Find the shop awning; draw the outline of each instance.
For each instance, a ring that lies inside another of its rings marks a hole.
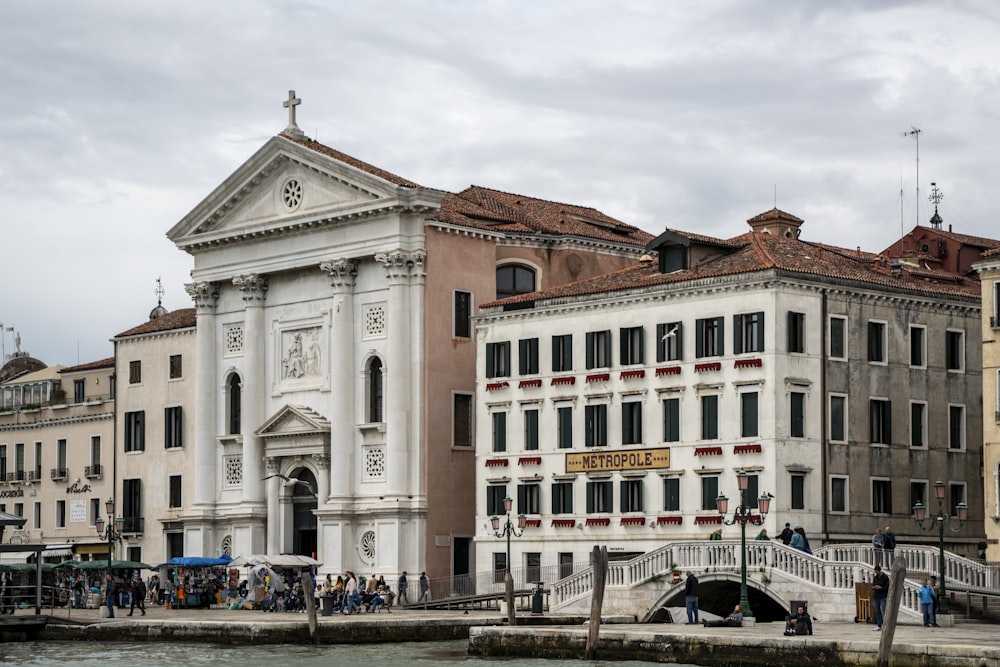
[[[29,557],[33,556],[36,552],[32,551],[24,551],[22,552],[6,552],[0,553],[0,563],[12,564],[21,563],[26,563]]]

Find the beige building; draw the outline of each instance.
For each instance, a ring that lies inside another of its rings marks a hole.
[[[4,532],[4,540],[9,543],[39,543],[67,545],[65,549],[50,552],[49,559],[67,558],[74,553],[83,559],[106,559],[107,545],[98,538],[94,528],[95,519],[104,514],[103,501],[112,495],[112,444],[114,417],[114,366],[111,358],[72,367],[47,366],[17,350],[0,371],[0,377],[6,378],[0,386],[0,510],[26,517],[23,529]]]
[[[155,564],[183,554],[183,535],[179,520],[190,500],[194,460],[193,452],[196,413],[194,401],[195,373],[195,313],[193,307],[169,312],[156,308],[149,321],[115,336],[115,371],[118,379],[118,397],[116,456],[116,513],[124,519],[123,549],[128,559]]]
[[[982,293],[983,431],[983,468],[985,512],[985,525],[987,541],[986,558],[990,561],[1000,561],[1000,249],[983,255],[982,261],[976,265],[981,277]]]

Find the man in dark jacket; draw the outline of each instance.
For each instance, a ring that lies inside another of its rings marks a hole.
[[[697,624],[699,621],[699,606],[698,589],[698,579],[692,572],[688,571],[686,575],[685,588],[685,599],[687,618],[687,624]]]
[[[877,630],[881,630],[883,626],[890,581],[888,575],[883,572],[881,567],[876,565],[874,569],[875,573],[871,583],[872,591],[872,600],[874,608],[875,619]]]
[[[133,580],[131,587],[131,607],[128,615],[132,616],[137,605],[143,615],[146,615],[146,611],[144,605],[144,601],[146,594],[146,588],[141,578],[137,578]]]
[[[796,635],[813,635],[811,618],[803,605],[798,605],[796,613],[789,615],[786,619],[786,626],[784,634],[787,636]]]
[[[793,532],[790,526],[790,523],[786,523],[784,528],[780,534],[779,538],[786,547],[790,543]]]

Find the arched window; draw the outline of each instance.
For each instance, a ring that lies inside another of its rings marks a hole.
[[[523,265],[509,264],[496,268],[496,298],[500,299],[516,295],[535,291],[535,271],[531,268]]]
[[[228,392],[228,434],[233,435],[241,433],[241,381],[238,374],[232,373],[227,384]]]
[[[368,370],[368,419],[369,423],[378,423],[383,421],[383,379],[382,362],[378,357],[374,357],[369,363]]]

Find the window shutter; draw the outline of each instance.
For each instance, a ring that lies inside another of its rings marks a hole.
[[[628,504],[627,485],[628,481],[622,480],[620,483],[620,512],[625,512],[632,511]]]
[[[552,336],[551,341],[551,350],[552,372],[558,372],[563,370],[561,363],[560,346],[558,342],[559,338],[556,336]]]
[[[586,490],[587,492],[586,513],[590,514],[594,512],[594,506],[595,484],[594,482],[588,482]]]
[[[739,314],[733,316],[734,327],[733,354],[739,354],[743,352],[743,316]]]
[[[763,352],[764,350],[765,330],[766,332],[765,323],[765,314],[763,311],[759,313],[759,335],[757,343],[757,346],[754,351],[759,352]]]
[[[586,368],[590,369],[594,368],[594,332],[587,332],[585,337],[586,355]]]
[[[723,354],[725,346],[724,343],[724,318],[720,316],[721,317],[716,318],[717,322],[717,330],[718,338],[716,350],[716,353],[721,356]]]
[[[493,343],[488,343],[486,346],[486,361],[485,374],[486,378],[493,378],[494,374],[495,352]]]
[[[884,440],[885,444],[891,444],[892,440],[891,409],[891,402],[886,400],[884,414],[885,414],[884,425]]]
[[[674,340],[676,348],[676,354],[677,360],[683,360],[683,349],[682,345],[683,339],[682,333],[683,329],[683,323],[677,321],[676,326],[676,331],[674,336]]]
[[[518,341],[519,353],[519,375],[528,375],[529,345],[529,339],[521,339]]]
[[[619,363],[623,366],[629,364],[629,357],[628,353],[629,349],[629,336],[630,332],[629,329],[619,328],[619,335],[620,359]]]
[[[696,358],[702,358],[704,355],[705,340],[706,332],[706,325],[707,321],[702,319],[696,320]]]
[[[558,488],[558,484],[553,484],[551,488],[551,514],[555,515],[560,513],[559,496]]]
[[[519,514],[528,514],[527,501],[527,485],[521,483],[517,488],[517,510]]]
[[[645,363],[644,355],[645,349],[644,333],[645,331],[644,327],[639,327],[637,332],[638,336],[637,335],[638,341],[637,340],[638,347],[636,359],[639,364]]]
[[[658,363],[666,360],[666,354],[667,342],[664,338],[668,330],[665,323],[658,323],[656,326],[656,362]]]

